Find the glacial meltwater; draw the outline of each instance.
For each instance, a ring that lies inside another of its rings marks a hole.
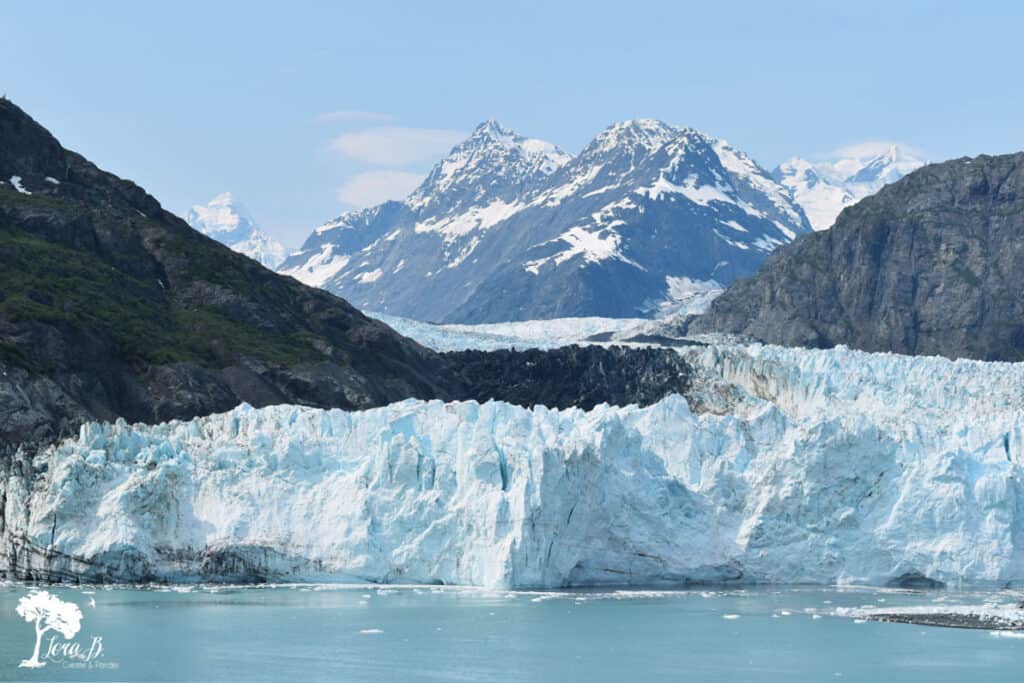
[[[62,605],[75,604],[81,617],[42,615],[53,628],[42,635],[37,669],[18,666],[31,658],[36,638],[35,626],[16,611],[19,603],[34,588],[23,584],[0,585],[0,681],[136,681],[450,681],[826,681],[1019,681],[1024,663],[1024,639],[1016,632],[953,629],[868,621],[835,615],[844,608],[979,604],[1020,600],[1019,594],[859,589],[765,588],[738,590],[507,592],[464,588],[309,585],[259,587],[45,588]]]

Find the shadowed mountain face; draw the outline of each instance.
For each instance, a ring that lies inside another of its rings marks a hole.
[[[287,403],[358,410],[407,398],[490,399],[500,377],[517,376],[516,391],[503,397],[542,403],[543,391],[498,362],[475,359],[472,372],[460,358],[440,355],[402,336],[333,295],[275,273],[190,228],[139,187],[103,171],[68,149],[9,100],[0,99],[0,455],[70,434],[87,420],[157,422],[225,411],[244,401],[256,406]],[[567,348],[544,356],[549,372],[543,379],[588,402],[635,402],[658,392],[684,391],[688,380],[675,358],[637,358],[653,389],[633,392],[634,381],[600,369],[633,352],[609,349],[583,355]],[[597,373],[580,370],[581,361],[599,365]],[[505,364],[523,364],[522,356],[502,356]]]
[[[806,235],[776,252],[753,278],[736,282],[711,305],[707,314],[688,321],[688,333],[720,332],[744,334],[776,344],[825,347],[843,344],[863,350],[995,360],[1024,361],[1024,196],[1024,153],[959,159],[922,168],[851,207],[844,209],[830,231]]]
[[[409,396],[445,396],[459,384],[438,356],[365,316],[341,299],[274,273],[191,229],[138,186],[102,171],[76,153],[65,150],[53,136],[8,100],[0,100],[0,389],[0,443],[31,441],[68,431],[85,419],[165,420],[224,410],[244,401],[260,405],[287,402],[355,408],[378,405]]]

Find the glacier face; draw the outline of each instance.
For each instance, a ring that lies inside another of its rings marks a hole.
[[[363,412],[326,411],[300,407],[238,408],[229,413],[153,426],[86,424],[78,438],[11,465],[4,479],[0,565],[16,576],[91,578],[109,580],[233,580],[318,578],[517,587],[677,584],[686,582],[881,583],[914,571],[948,582],[1009,582],[1024,579],[1024,471],[1024,366],[831,350],[815,351],[757,346],[721,345],[682,351],[699,374],[692,396],[671,396],[646,409],[600,406],[592,411],[528,409],[497,403],[406,402]]]

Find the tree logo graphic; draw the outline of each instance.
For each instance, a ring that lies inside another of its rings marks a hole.
[[[37,668],[45,666],[45,662],[40,660],[40,647],[44,633],[55,631],[61,634],[65,639],[70,640],[77,634],[81,627],[82,613],[76,604],[62,600],[46,591],[34,590],[19,600],[16,611],[26,622],[34,623],[36,636],[34,649],[31,658],[22,660],[18,667]]]

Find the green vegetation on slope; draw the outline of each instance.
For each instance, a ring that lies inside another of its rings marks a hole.
[[[215,309],[202,307],[177,308],[156,289],[159,283],[144,283],[112,266],[93,254],[41,239],[12,226],[0,226],[0,309],[0,316],[14,322],[31,321],[58,326],[66,325],[111,338],[123,360],[153,363],[191,362],[207,367],[224,367],[240,356],[254,357],[269,362],[286,365],[322,359],[302,335],[280,335],[227,317]],[[28,362],[24,351],[5,343],[0,349],[0,358],[25,367]]]

